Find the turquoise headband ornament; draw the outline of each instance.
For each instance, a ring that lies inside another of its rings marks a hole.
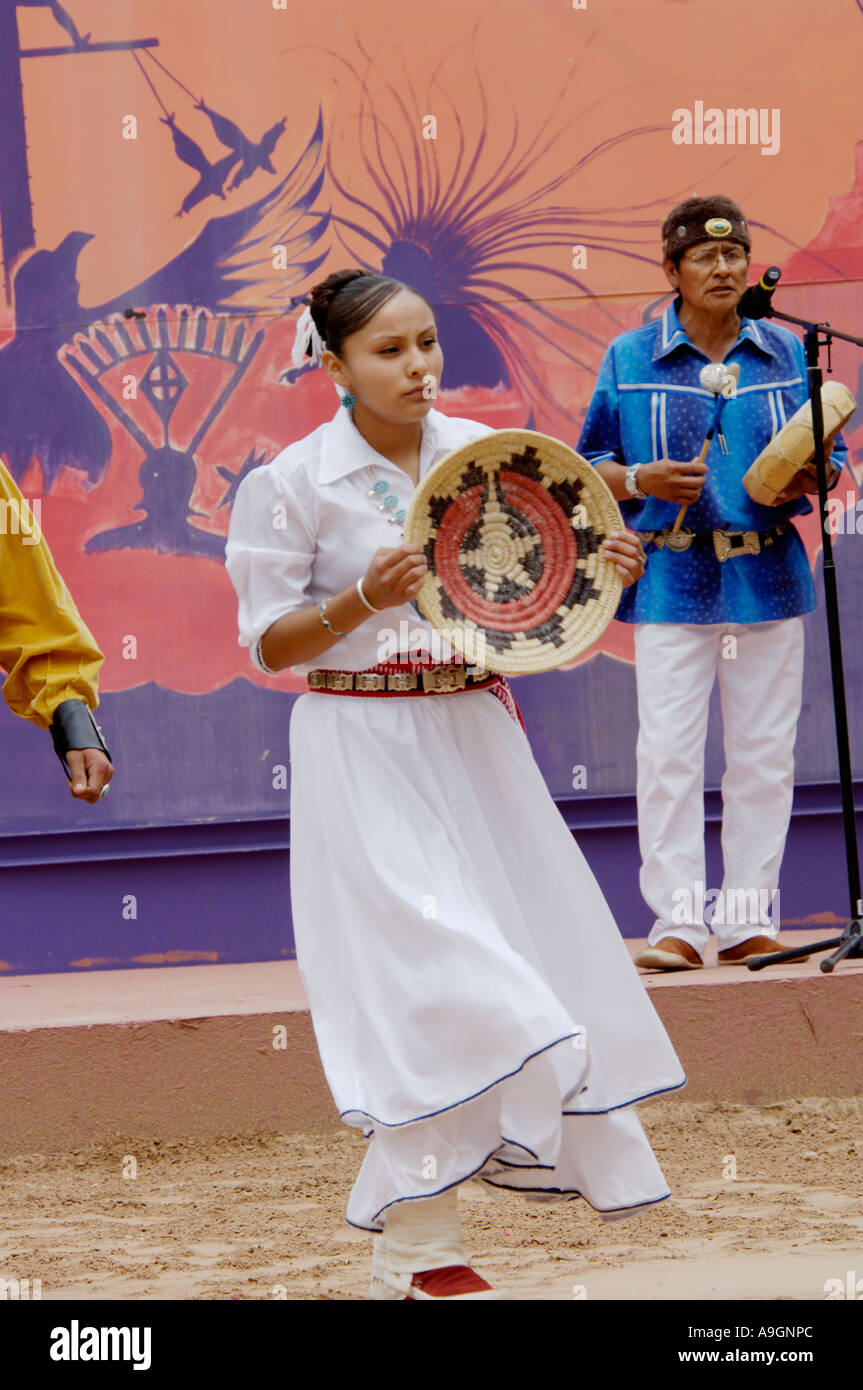
[[[682,252],[692,246],[708,240],[734,240],[743,245],[748,252],[751,247],[751,238],[745,221],[742,217],[733,219],[723,215],[713,215],[704,219],[703,212],[680,223],[669,233],[662,250],[667,257],[677,252]]]

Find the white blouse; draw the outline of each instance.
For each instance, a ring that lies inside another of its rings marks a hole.
[[[383,495],[371,495],[370,464],[406,509],[415,488],[405,471],[376,452],[354,426],[347,410],[340,406],[333,419],[278,454],[269,464],[255,468],[239,485],[232,512],[226,547],[226,567],[238,595],[239,645],[249,647],[253,664],[260,666],[255,655],[255,644],[278,618],[336,595],[363,577],[377,548],[401,546],[403,528],[377,509]],[[423,630],[432,660],[446,661],[453,654],[448,644],[409,602],[374,614],[314,660],[291,668],[299,675],[315,669],[362,670],[407,653],[422,643],[417,630]],[[477,421],[446,417],[433,408],[423,420],[419,478],[450,451],[493,430]]]

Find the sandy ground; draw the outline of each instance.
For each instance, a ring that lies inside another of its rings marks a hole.
[[[638,1109],[672,1191],[672,1199],[631,1219],[605,1224],[581,1199],[552,1207],[535,1207],[472,1182],[461,1187],[460,1203],[469,1259],[488,1279],[520,1299],[824,1299],[827,1279],[863,1280],[863,1100],[812,1098],[760,1108],[728,1103],[694,1103],[663,1097]],[[211,1143],[102,1144],[73,1154],[22,1156],[0,1163],[0,1277],[40,1279],[43,1299],[226,1299],[353,1300],[367,1297],[371,1237],[344,1224],[344,1209],[365,1142],[350,1130],[322,1134],[230,1138]],[[130,1156],[136,1160],[137,1177],[122,1177]],[[730,1155],[736,1159],[737,1179],[728,1178]]]

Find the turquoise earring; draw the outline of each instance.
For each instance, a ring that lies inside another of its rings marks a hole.
[[[346,392],[341,398],[341,404],[345,409],[350,409],[355,405],[356,401],[355,396],[349,392]]]

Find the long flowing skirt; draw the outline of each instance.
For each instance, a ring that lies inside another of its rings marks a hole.
[[[635,970],[599,886],[549,794],[524,732],[489,690],[380,699],[311,692],[297,698],[291,716],[291,894],[297,953],[325,1075],[342,1118],[370,1141],[348,1205],[348,1223],[373,1231],[383,1230],[387,1208],[396,1201],[432,1196],[472,1176],[543,1202],[581,1196],[608,1217],[625,1214],[669,1196],[665,1180],[631,1104],[686,1082],[681,1065]]]

